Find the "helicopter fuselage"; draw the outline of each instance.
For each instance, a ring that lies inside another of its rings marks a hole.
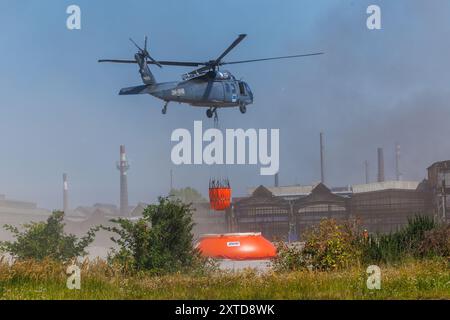
[[[153,96],[167,102],[176,102],[188,104],[192,106],[205,107],[211,107],[215,108],[245,106],[253,103],[253,94],[250,88],[246,82],[233,79],[224,80],[220,79],[211,79],[207,80],[201,79],[193,79],[179,82],[171,82],[159,83],[149,86],[147,92]]]

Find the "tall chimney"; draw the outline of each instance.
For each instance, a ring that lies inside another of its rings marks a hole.
[[[128,215],[128,199],[127,176],[127,172],[129,168],[129,165],[126,157],[125,146],[121,144],[120,149],[120,160],[117,164],[117,168],[120,172],[120,212],[121,216],[125,216]]]
[[[395,148],[396,159],[395,157],[395,163],[396,179],[397,181],[401,181],[402,179],[402,175],[400,169],[400,146],[397,142]]]
[[[66,173],[64,173],[63,176],[63,211],[66,216],[68,213],[69,208],[68,197],[68,177]]]
[[[383,182],[385,181],[384,162],[383,148],[378,148],[378,182]]]
[[[279,187],[279,173],[277,172],[274,177],[274,185],[275,187]]]
[[[370,183],[369,174],[369,163],[366,159],[366,161],[364,161],[365,171],[365,183],[368,184]]]
[[[320,135],[320,161],[321,179],[321,183],[325,184],[324,169],[324,145],[323,136],[323,132],[321,132]]]

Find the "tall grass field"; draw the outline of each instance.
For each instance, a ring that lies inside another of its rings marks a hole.
[[[5,262],[0,263],[0,299],[210,299],[359,299],[450,299],[450,270],[448,261],[441,259],[403,262],[399,265],[389,265],[381,266],[381,289],[369,290],[366,284],[368,277],[365,266],[333,271],[298,271],[282,273],[269,271],[261,274],[250,270],[238,272],[215,271],[208,274],[177,274],[158,276],[142,273],[127,275],[112,268],[103,261],[85,262],[81,265],[81,288],[71,290],[67,288],[66,266],[58,262],[46,261],[41,262],[29,261],[17,262],[11,265]]]

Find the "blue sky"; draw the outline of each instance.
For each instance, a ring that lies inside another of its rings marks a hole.
[[[247,33],[249,37],[226,58],[235,60],[321,51],[327,52],[324,56],[294,60],[233,66],[230,71],[250,84],[255,95],[255,102],[244,116],[237,110],[220,111],[221,126],[229,128],[280,128],[280,180],[282,184],[308,184],[319,180],[318,141],[319,132],[324,130],[326,145],[326,179],[329,185],[336,186],[363,182],[364,176],[363,160],[370,160],[371,178],[375,179],[376,147],[385,147],[387,178],[394,176],[394,143],[399,142],[402,147],[402,170],[406,180],[419,180],[425,177],[425,168],[434,161],[450,158],[449,91],[450,21],[447,16],[450,6],[449,1],[348,1],[344,0],[288,1],[111,1],[3,0],[0,4],[0,40],[1,46],[0,75],[0,144],[3,151],[0,161],[0,193],[12,198],[34,201],[47,208],[61,208],[61,174],[69,173],[71,206],[87,205],[97,202],[117,203],[119,183],[115,165],[120,144],[125,144],[131,164],[129,175],[130,202],[152,201],[169,189],[169,170],[174,169],[175,187],[194,186],[206,195],[208,178],[219,170],[205,166],[174,167],[170,161],[170,133],[177,128],[192,129],[194,120],[205,120],[204,109],[195,109],[185,105],[170,105],[167,116],[161,116],[161,101],[149,96],[118,97],[119,88],[141,84],[136,66],[97,64],[99,58],[131,58],[136,50],[128,40],[130,36],[141,43],[146,34],[150,37],[149,48],[155,59],[206,60],[217,57],[239,33]],[[258,166],[220,168],[228,174],[238,196],[249,186],[273,183],[273,178],[260,176]],[[369,31],[366,27],[366,9],[369,4],[379,4],[382,10],[382,31]],[[66,7],[71,4],[80,5],[82,12],[82,31],[69,31],[66,27]],[[153,69],[158,81],[176,80],[188,68]]]

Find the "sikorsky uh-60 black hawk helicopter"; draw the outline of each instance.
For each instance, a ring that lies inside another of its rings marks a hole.
[[[227,107],[239,107],[241,113],[246,113],[246,106],[253,103],[253,94],[249,86],[246,82],[238,80],[228,71],[220,70],[220,66],[253,62],[312,56],[323,54],[322,52],[287,56],[227,62],[221,60],[245,38],[246,34],[241,34],[217,59],[204,62],[163,61],[153,59],[147,50],[147,36],[145,40],[144,48],[139,47],[131,38],[130,41],[138,48],[138,52],[134,55],[135,60],[115,60],[107,59],[99,60],[99,62],[126,63],[137,63],[139,67],[139,71],[144,85],[136,86],[121,89],[119,95],[149,94],[166,102],[161,112],[166,115],[168,103],[171,102],[186,103],[192,106],[204,107],[208,108],[206,112],[208,118],[211,118],[214,114],[217,118],[217,109]],[[156,65],[161,68],[164,65],[168,66],[201,67],[181,76],[183,81],[176,81],[172,82],[158,83],[147,65]]]

